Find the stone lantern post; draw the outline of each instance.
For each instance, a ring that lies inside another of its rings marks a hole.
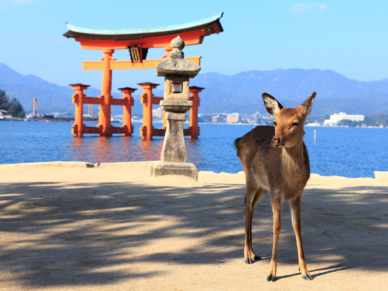
[[[154,177],[165,175],[182,175],[190,177],[197,180],[198,172],[194,164],[186,162],[187,158],[183,130],[184,123],[186,119],[186,112],[192,107],[193,102],[189,100],[189,78],[194,78],[202,68],[196,65],[192,62],[184,59],[184,55],[182,51],[185,45],[183,40],[179,36],[171,41],[172,50],[170,54],[170,58],[165,59],[156,66],[157,76],[165,76],[164,99],[160,103],[161,107],[166,111],[166,115],[167,125],[161,157],[161,161],[154,163],[151,170],[151,176]]]

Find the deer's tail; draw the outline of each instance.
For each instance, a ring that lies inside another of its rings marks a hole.
[[[237,153],[236,153],[239,158],[240,156],[240,141],[243,139],[241,138],[237,138],[234,142],[235,150],[236,148]]]

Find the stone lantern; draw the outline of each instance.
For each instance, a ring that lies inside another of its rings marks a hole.
[[[160,102],[160,106],[166,111],[167,126],[161,156],[161,161],[154,163],[151,170],[151,176],[154,177],[165,175],[182,175],[190,177],[197,180],[198,172],[194,164],[186,162],[187,158],[183,130],[184,123],[186,119],[186,112],[192,107],[193,102],[189,100],[189,78],[194,78],[202,68],[196,65],[192,62],[184,59],[184,55],[182,51],[185,45],[183,40],[179,36],[171,41],[172,50],[170,54],[170,58],[165,59],[156,66],[157,76],[165,76],[164,99]]]

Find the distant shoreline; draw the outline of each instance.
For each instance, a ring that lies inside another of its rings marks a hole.
[[[14,117],[14,118],[0,119],[0,121],[23,121],[27,122],[31,121],[40,122],[74,122],[74,120],[62,119],[61,118],[55,119],[39,120],[24,118],[18,118]],[[354,127],[348,126],[309,126],[305,125],[305,127],[316,128],[377,128],[384,129],[388,128],[388,127],[372,126],[358,126]],[[257,126],[271,126],[269,125],[259,124],[237,123],[212,123],[200,122],[197,124],[222,125],[237,125],[252,126],[256,127]],[[96,121],[86,120],[83,121],[85,122],[92,123],[96,123]],[[141,123],[143,122],[136,121],[132,121],[132,123]],[[120,121],[112,121],[112,123],[120,123]],[[154,122],[157,123],[162,123],[160,122]]]

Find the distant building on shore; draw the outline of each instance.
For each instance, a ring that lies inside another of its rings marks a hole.
[[[324,125],[337,125],[340,121],[345,120],[358,121],[356,122],[363,121],[364,121],[365,117],[364,115],[347,115],[346,113],[342,112],[338,113],[334,113],[334,115],[330,115],[330,119],[324,120]]]
[[[11,119],[12,117],[12,115],[10,115],[9,116],[8,111],[0,109],[0,119]]]
[[[213,116],[212,118],[212,122],[215,123],[222,123],[226,120],[222,117],[217,115],[218,116]]]
[[[259,121],[261,117],[260,113],[258,110],[254,115],[253,113],[253,118],[254,122],[259,122]]]
[[[228,114],[227,117],[226,122],[229,123],[236,123],[240,121],[240,117],[238,113],[231,113],[233,114]]]

